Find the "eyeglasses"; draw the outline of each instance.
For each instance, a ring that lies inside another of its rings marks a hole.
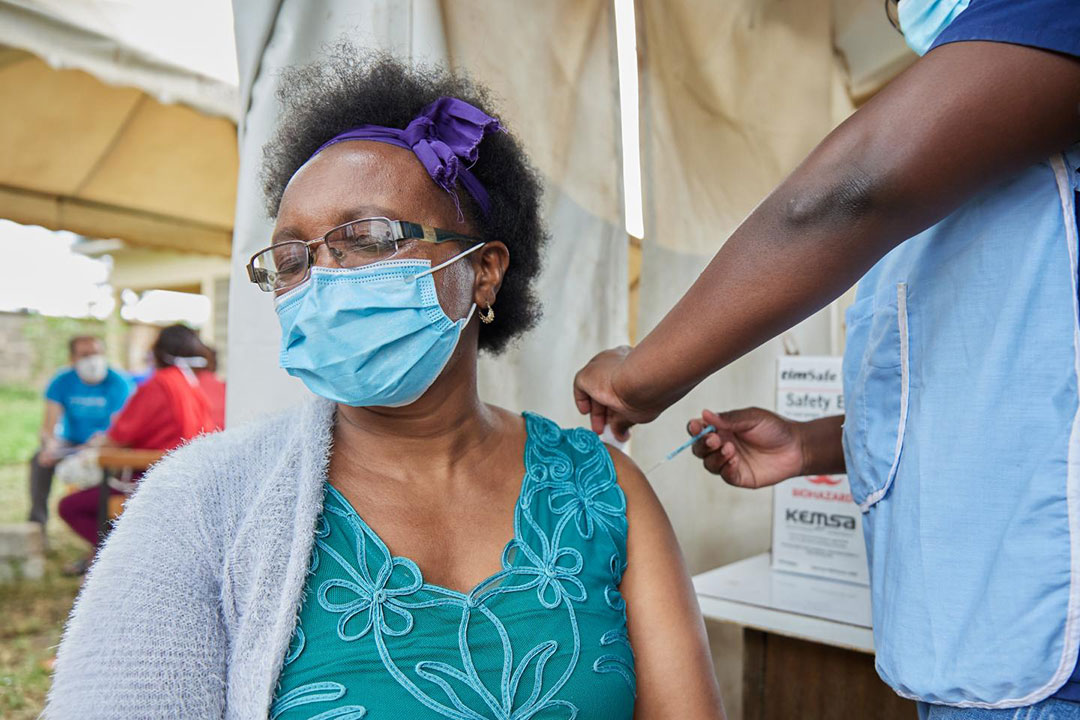
[[[436,244],[452,241],[482,243],[478,238],[420,224],[380,217],[355,220],[333,228],[321,237],[309,241],[293,240],[276,243],[254,254],[247,265],[248,278],[265,292],[283,292],[307,280],[315,260],[315,248],[324,243],[339,268],[354,268],[395,257],[403,241],[416,240]]]

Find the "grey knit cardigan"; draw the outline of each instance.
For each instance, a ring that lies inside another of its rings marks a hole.
[[[302,596],[332,441],[334,404],[317,398],[290,412],[196,440],[170,454],[143,478],[90,571],[64,632],[44,716],[49,719],[148,718],[266,718]]]

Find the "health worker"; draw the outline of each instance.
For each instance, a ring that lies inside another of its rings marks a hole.
[[[1080,181],[1080,3],[1076,0],[899,0],[897,24],[920,59],[837,128],[739,226],[684,297],[637,347],[603,351],[575,377],[576,401],[598,431],[607,423],[622,436],[632,424],[650,421],[712,373],[830,303],[860,278],[856,301],[847,314],[844,390],[847,416],[794,424],[758,408],[704,416],[688,424],[694,434],[711,422],[717,429],[694,447],[707,469],[735,485],[761,488],[801,474],[846,472],[863,517],[870,569],[877,671],[900,695],[920,701],[921,716],[934,719],[1020,718],[1080,718],[1080,342],[1077,300],[1077,193]]]

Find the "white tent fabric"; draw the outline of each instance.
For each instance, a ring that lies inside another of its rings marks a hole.
[[[237,160],[235,124],[238,102],[230,16],[216,22],[224,0],[193,0],[179,9],[158,0],[144,2],[90,0],[74,3],[57,0],[0,0],[0,105],[10,110],[0,115],[0,216],[20,223],[76,232],[91,237],[117,237],[141,246],[228,255],[231,243]],[[182,30],[202,25],[207,28],[193,35]]]
[[[607,0],[487,3],[470,0],[441,5],[434,0],[281,1],[276,4],[239,0],[234,5],[242,106],[239,185],[230,305],[229,423],[295,403],[307,391],[277,368],[279,331],[270,300],[247,282],[243,267],[251,253],[267,243],[272,224],[266,219],[256,176],[263,143],[270,137],[278,112],[274,95],[275,73],[280,68],[313,60],[323,46],[345,36],[358,45],[389,50],[407,59],[453,63],[490,87],[500,99],[502,119],[523,141],[546,182],[545,215],[552,237],[546,269],[538,288],[546,310],[544,322],[515,348],[500,357],[481,360],[480,389],[484,399],[515,409],[539,411],[566,425],[578,423],[570,390],[571,375],[598,348],[626,341],[626,237],[621,228],[621,190],[618,157],[618,107],[612,12]],[[521,22],[527,8],[529,22]]]
[[[664,316],[742,220],[835,124],[834,99],[847,97],[833,91],[838,79],[832,48],[829,0],[807,0],[797,3],[738,0],[718,4],[704,0],[675,0],[662,4],[644,3],[639,25],[639,49],[643,57],[642,94],[645,235],[640,292],[640,332],[642,336]],[[651,478],[674,523],[692,572],[699,572],[769,549],[771,493],[737,491],[705,472],[689,452]],[[781,340],[774,340],[716,375],[663,415],[660,421],[637,430],[633,450],[639,464],[648,465],[685,437],[685,423],[706,407],[719,410],[749,405],[774,406],[775,357],[783,352]],[[803,355],[831,352],[829,313],[824,311],[791,332]]]
[[[728,0],[670,0],[664,3],[639,3],[639,51],[642,56],[642,129],[645,231],[640,289],[639,336],[648,332],[677,301],[740,222],[852,108],[833,54],[830,0]],[[702,572],[770,549],[772,492],[734,489],[705,471],[689,451],[649,476],[672,521],[691,572]],[[753,405],[775,407],[776,358],[784,353],[785,340],[777,338],[705,381],[654,423],[636,430],[632,454],[646,467],[685,438],[685,423],[706,408],[722,410]],[[710,627],[718,675],[730,717],[741,717],[741,633],[731,625]],[[838,353],[835,312],[827,308],[786,334],[786,343],[805,355]],[[702,312],[723,312],[725,308],[702,308]]]
[[[80,69],[111,85],[139,88],[164,104],[185,104],[207,114],[237,119],[237,80],[229,3],[222,0],[187,0],[183,3],[155,0],[0,0],[0,45],[21,49],[41,58],[54,68]]]
[[[837,50],[841,55],[847,69],[849,94],[857,103],[871,96],[902,70],[914,62],[917,57],[907,46],[901,33],[889,23],[881,4],[864,0],[833,0],[834,25],[833,38]]]

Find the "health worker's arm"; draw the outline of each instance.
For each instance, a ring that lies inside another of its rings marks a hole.
[[[636,680],[635,718],[693,720],[722,720],[724,714],[703,620],[692,584],[670,522],[646,478],[633,462],[618,450],[609,447],[619,483],[626,497],[628,529],[627,546],[627,568],[618,589],[626,603],[628,634],[634,657]]]
[[[789,177],[759,205],[726,242],[696,282],[656,328],[635,347],[608,350],[594,358],[575,378],[575,399],[580,411],[591,415],[593,429],[600,432],[607,423],[621,439],[633,423],[648,422],[714,372],[825,306],[847,289],[891,248],[934,224],[985,187],[1080,141],[1080,60],[1024,46],[987,42],[958,42],[937,47],[914,64],[829,135]]]

